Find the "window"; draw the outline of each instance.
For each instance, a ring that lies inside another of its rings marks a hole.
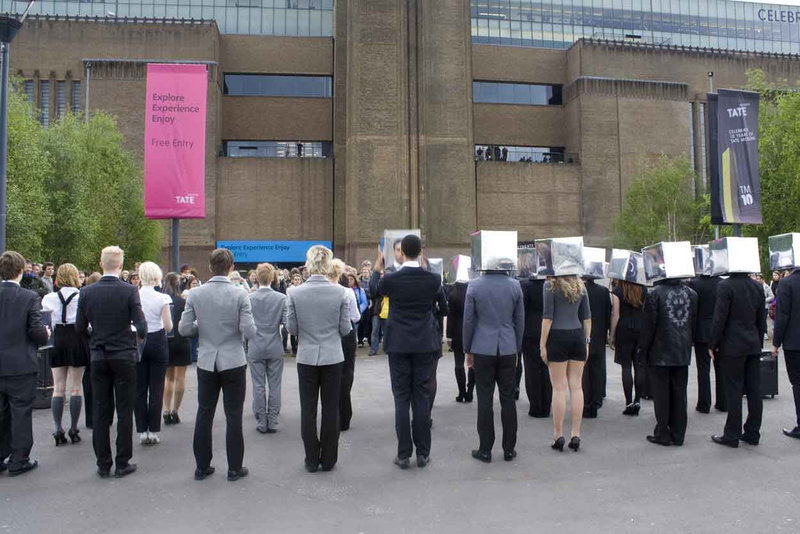
[[[577,162],[577,156],[574,154],[565,154],[563,147],[541,147],[519,146],[505,145],[500,144],[496,145],[475,145],[475,157],[476,161],[493,161],[516,162],[543,163],[573,163]]]
[[[284,97],[324,98],[333,98],[333,82],[331,76],[264,75],[254,74],[225,74],[224,94],[234,96],[261,96]]]
[[[39,97],[40,117],[40,121],[46,128],[50,123],[50,86],[49,81],[41,80],[39,83]]]
[[[229,140],[224,143],[225,157],[283,158],[294,157],[315,158],[327,158],[332,156],[332,147],[330,142],[306,141],[255,141]]]
[[[542,85],[514,83],[475,81],[473,85],[473,101],[477,103],[493,103],[527,105],[562,105],[562,85]]]
[[[32,105],[35,101],[34,84],[33,80],[25,80],[23,83],[23,91],[27,99]]]
[[[71,111],[74,113],[79,113],[81,110],[81,81],[72,81],[72,88]]]
[[[61,118],[65,115],[66,111],[66,81],[56,81],[55,108],[55,114],[57,119]]]

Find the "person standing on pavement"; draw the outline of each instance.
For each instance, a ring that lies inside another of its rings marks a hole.
[[[612,304],[609,290],[605,287],[596,283],[594,279],[585,278],[585,286],[589,301],[592,318],[591,342],[589,348],[589,353],[583,376],[584,403],[583,418],[596,418],[600,407],[602,407],[606,381],[606,346],[611,324]]]
[[[357,325],[361,317],[360,306],[356,294],[353,290],[353,286],[349,286],[348,279],[355,281],[354,277],[343,274],[346,266],[342,260],[333,259],[333,268],[329,276],[330,283],[342,285],[347,291],[349,318],[352,327],[349,333],[342,337],[342,349],[344,356],[344,364],[342,369],[341,388],[339,399],[339,421],[340,431],[349,431],[352,416],[351,392],[354,379],[354,371],[357,347]]]
[[[521,287],[524,296],[525,318],[526,323],[523,340],[522,349],[524,364],[525,384],[526,392],[529,402],[528,416],[536,418],[546,418],[550,417],[552,399],[552,387],[548,368],[546,363],[542,360],[540,352],[540,343],[544,302],[543,297],[545,280],[534,276],[520,280]]]
[[[712,361],[709,350],[709,344],[711,340],[711,332],[717,298],[718,286],[721,280],[719,276],[700,275],[691,281],[690,286],[698,295],[698,310],[695,328],[694,345],[697,371],[698,395],[696,410],[701,413],[709,414],[712,403],[710,372]],[[727,411],[727,405],[725,393],[725,383],[722,367],[719,360],[714,359],[713,364],[715,379],[715,400],[714,407],[719,411],[723,412]]]
[[[783,278],[778,286],[775,328],[774,332],[772,353],[777,357],[779,348],[783,346],[786,367],[790,382],[792,386],[796,413],[796,422],[794,428],[790,429],[783,428],[784,435],[800,440],[800,269],[795,269],[790,275]]]
[[[448,303],[447,330],[447,337],[450,341],[454,356],[456,381],[459,393],[455,401],[461,403],[469,403],[473,401],[473,393],[475,385],[475,372],[473,367],[468,367],[465,372],[465,353],[463,343],[463,317],[468,283],[464,281],[458,281],[450,288]]]

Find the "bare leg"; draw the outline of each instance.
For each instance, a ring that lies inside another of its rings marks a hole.
[[[582,386],[582,380],[585,362],[575,361],[569,361],[567,364],[567,378],[570,392],[572,424],[572,437],[580,436],[583,409],[584,405],[584,396]]]
[[[172,404],[174,388],[175,375],[175,371],[176,367],[171,366],[167,368],[165,378],[164,397],[163,408],[164,412],[170,412]]]
[[[185,389],[185,376],[187,367],[183,366],[173,367],[174,373],[174,395],[173,410],[177,412],[181,406]]]
[[[567,376],[567,362],[549,362],[550,378],[553,392],[552,397],[553,422],[554,426],[554,438],[557,439],[563,435],[563,422],[566,410],[566,395],[568,387]]]

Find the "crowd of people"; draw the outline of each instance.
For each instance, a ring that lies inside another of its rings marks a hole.
[[[517,405],[523,373],[531,418],[553,418],[553,449],[580,451],[582,419],[597,417],[606,396],[606,346],[610,347],[621,370],[626,416],[639,416],[642,399],[653,399],[656,427],[646,440],[659,445],[683,446],[686,432],[688,371],[693,350],[697,361],[698,412],[709,413],[712,405],[711,361],[716,374],[715,408],[728,413],[724,432],[711,440],[732,447],[759,444],[762,409],[758,367],[770,316],[774,322],[773,353],[783,346],[797,410],[797,426],[783,433],[800,440],[800,311],[800,274],[777,273],[771,286],[743,274],[662,280],[651,287],[615,279],[609,289],[590,276],[514,277],[504,270],[482,272],[480,277],[445,284],[424,258],[420,237],[411,234],[393,243],[388,264],[383,253],[354,269],[323,246],[310,247],[303,269],[284,270],[265,262],[242,277],[229,250],[217,249],[209,257],[210,278],[205,283],[189,265],[165,275],[156,263],[145,262],[123,271],[124,251],[112,245],[101,252],[102,273],[83,273],[70,263],[36,265],[11,250],[0,255],[0,337],[7,341],[0,348],[0,470],[15,476],[38,467],[29,457],[33,442],[31,408],[36,388],[38,348],[52,342],[51,366],[54,386],[51,402],[55,446],[81,442],[79,419],[84,406],[100,477],[123,477],[136,471],[132,447],[134,423],[142,446],[159,445],[161,425],[179,424],[187,367],[197,361],[198,404],[193,441],[197,481],[213,474],[212,425],[221,392],[225,416],[228,481],[246,477],[242,423],[249,369],[257,431],[268,435],[279,431],[284,354],[291,350],[296,359],[304,464],[308,472],[329,471],[337,465],[339,434],[350,429],[357,346],[368,345],[372,357],[381,345],[388,358],[397,439],[396,466],[408,470],[413,454],[420,469],[430,464],[436,377],[445,339],[454,356],[458,403],[471,403],[476,392],[478,446],[471,455],[479,461],[491,463],[495,439],[493,400],[495,388],[499,389],[503,460],[516,459]],[[112,455],[110,425],[117,414],[116,455]],[[747,394],[748,417],[742,425],[742,395]],[[67,430],[62,423],[65,405],[70,413]],[[568,413],[571,424],[567,435],[564,423]]]

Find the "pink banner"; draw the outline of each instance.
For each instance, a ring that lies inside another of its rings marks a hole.
[[[207,91],[208,81],[206,65],[180,64],[148,64],[144,154],[145,190],[145,216],[152,219],[177,218],[205,218],[205,158]]]

